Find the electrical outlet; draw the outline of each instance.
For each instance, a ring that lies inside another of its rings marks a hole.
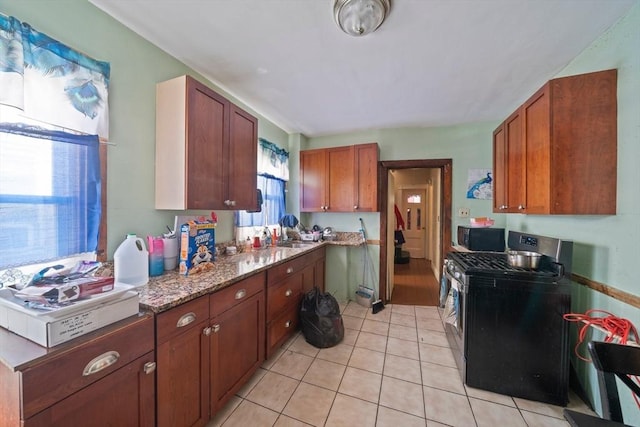
[[[468,208],[459,208],[458,211],[458,217],[462,218],[466,218],[470,216],[470,209]]]

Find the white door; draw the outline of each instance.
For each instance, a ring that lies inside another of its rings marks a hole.
[[[405,242],[403,246],[403,250],[408,251],[411,258],[425,258],[426,220],[426,189],[403,189],[402,194],[400,210],[405,224],[405,230],[403,231]]]

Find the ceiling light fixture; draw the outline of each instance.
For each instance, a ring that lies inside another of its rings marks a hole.
[[[380,26],[388,14],[390,9],[390,0],[335,0],[334,5],[334,18],[339,27],[346,33],[353,36],[362,36],[374,31]]]

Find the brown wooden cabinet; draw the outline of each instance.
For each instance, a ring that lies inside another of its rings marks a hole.
[[[211,328],[211,351],[210,370],[211,396],[210,403],[212,416],[248,381],[265,359],[265,298],[264,300],[265,273],[263,272],[243,280],[210,296]]]
[[[209,326],[209,296],[207,295],[156,315],[157,365],[157,423],[159,427],[201,426],[206,424],[210,417],[209,402],[210,391],[209,386],[210,351]]]
[[[266,357],[268,358],[298,329],[300,302],[304,294],[316,286],[324,291],[324,273],[326,248],[322,247],[267,270],[266,327]]]
[[[257,166],[257,119],[198,81],[188,76],[182,76],[157,84],[156,95],[156,186],[155,209],[254,209],[256,204]]]
[[[517,109],[494,133],[494,212],[513,213],[521,212],[525,205],[524,201],[526,196],[525,187],[525,168],[526,164],[525,147],[522,132],[522,120],[521,111]]]
[[[494,132],[494,212],[538,214],[616,214],[617,152],[617,69],[597,72],[566,77],[551,80],[532,96]]]
[[[14,370],[0,362],[0,420],[7,425],[22,425],[30,427],[84,425],[155,426],[155,367],[153,333],[153,317],[146,315],[124,320],[50,350],[42,357]],[[23,345],[25,354],[31,351],[32,343],[20,344],[21,338],[8,337],[4,344],[14,339],[16,348]]]
[[[301,185],[300,196],[301,211],[308,212],[336,212],[377,211],[377,172],[378,150],[377,143],[300,151],[300,181]]]
[[[378,187],[377,183],[378,173],[377,169],[379,156],[379,151],[377,143],[370,143],[368,144],[360,144],[354,146],[355,154],[355,177],[356,181],[355,186],[356,191],[355,196],[354,210],[360,212],[375,212],[379,210],[378,205]]]

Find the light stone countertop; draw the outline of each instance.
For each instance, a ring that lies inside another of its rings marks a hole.
[[[314,250],[322,246],[360,246],[363,241],[360,233],[338,232],[335,240],[312,243],[306,243],[300,247],[293,248],[287,247],[270,247],[232,255],[217,255],[213,268],[207,271],[188,276],[180,275],[177,270],[167,271],[160,276],[150,277],[147,284],[138,288],[140,295],[140,305],[141,309],[159,313],[204,295],[220,290],[254,274]]]

